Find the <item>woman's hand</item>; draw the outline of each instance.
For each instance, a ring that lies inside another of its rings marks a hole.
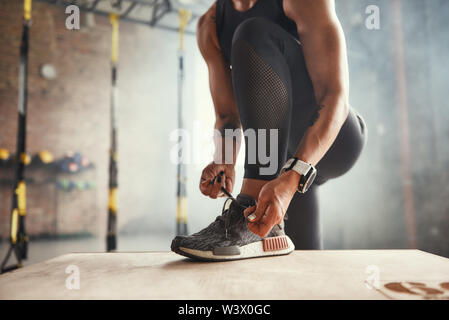
[[[291,170],[283,173],[277,178],[265,184],[262,188],[259,194],[257,205],[249,208],[244,211],[245,216],[247,217],[249,222],[248,225],[249,230],[260,237],[265,237],[276,224],[281,224],[291,200],[298,187],[300,177],[298,173]]]
[[[213,162],[206,166],[202,173],[200,181],[200,190],[204,195],[208,196],[213,199],[225,196],[221,189],[223,186],[231,194],[234,186],[235,172],[233,164],[217,164]]]

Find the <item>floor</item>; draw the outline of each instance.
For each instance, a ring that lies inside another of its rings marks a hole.
[[[183,299],[220,299],[224,300],[237,299],[249,300],[270,299],[419,299],[449,299],[449,259],[416,250],[323,250],[319,251],[296,251],[286,256],[269,257],[236,261],[207,263],[194,261],[170,252],[73,253],[65,255],[0,275],[0,299]]]

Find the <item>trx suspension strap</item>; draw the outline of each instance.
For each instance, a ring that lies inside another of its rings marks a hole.
[[[17,143],[14,186],[12,202],[10,243],[10,247],[1,266],[1,273],[6,272],[22,267],[22,259],[27,259],[28,239],[25,227],[26,205],[26,186],[24,176],[25,165],[27,160],[26,149],[26,124],[27,102],[27,76],[28,58],[29,30],[31,23],[32,0],[24,0],[24,8],[23,31],[20,50],[19,83],[18,110],[18,128]],[[17,264],[9,266],[6,265],[13,251],[17,260]]]
[[[188,235],[187,224],[187,205],[186,180],[185,167],[183,163],[182,146],[179,152],[177,172],[177,198],[176,235]],[[179,62],[178,79],[178,127],[180,130],[183,128],[182,111],[184,77],[184,35],[185,29],[191,17],[191,13],[189,10],[181,9],[178,12],[180,28],[179,26],[180,43],[178,55]],[[179,137],[178,144],[181,145],[181,137]]]
[[[110,113],[111,121],[111,143],[110,152],[109,175],[109,191],[108,212],[107,235],[107,252],[116,250],[117,246],[117,195],[118,181],[117,176],[118,172],[117,159],[117,118],[116,120],[117,112],[117,102],[118,94],[116,85],[117,75],[118,48],[119,32],[119,15],[111,13],[110,16],[110,22],[112,26],[111,64],[112,68],[112,85]]]

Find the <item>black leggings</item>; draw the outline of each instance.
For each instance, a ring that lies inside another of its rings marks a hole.
[[[294,155],[302,137],[317,115],[318,109],[312,84],[305,63],[301,45],[298,41],[278,25],[264,18],[251,18],[241,23],[234,34],[231,59],[233,86],[243,130],[252,129],[258,130],[265,129],[268,134],[270,129],[277,129],[278,135],[277,162],[277,170],[269,174],[261,174],[260,169],[271,165],[248,156],[260,147],[256,134],[256,147],[249,149],[248,137],[246,135],[245,178],[267,180],[275,179],[286,160]],[[295,193],[287,212],[286,231],[298,249],[321,249],[319,214],[317,194],[318,186],[330,179],[343,175],[354,165],[364,147],[366,136],[366,126],[360,115],[350,107],[350,112],[335,141],[329,150],[317,165],[318,174],[315,182],[306,194]],[[265,149],[268,156],[271,142],[267,139]]]

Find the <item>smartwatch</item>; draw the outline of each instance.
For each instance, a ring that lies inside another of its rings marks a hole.
[[[296,172],[300,175],[300,179],[297,191],[300,193],[305,193],[310,187],[316,178],[317,172],[316,168],[310,164],[309,164],[296,158],[290,158],[286,163],[281,170],[281,174],[286,171],[292,170]]]

